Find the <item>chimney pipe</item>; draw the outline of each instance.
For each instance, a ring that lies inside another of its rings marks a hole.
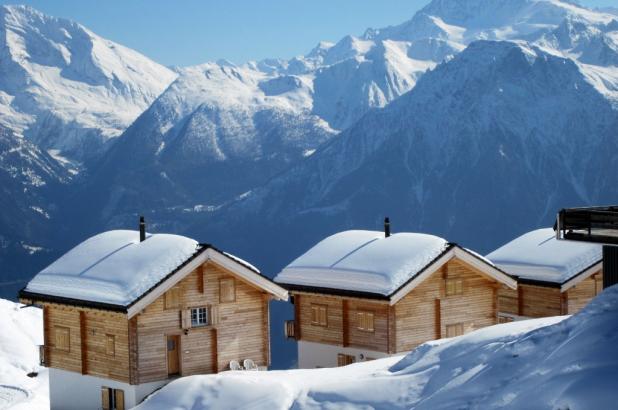
[[[143,242],[146,238],[146,232],[144,216],[140,216],[139,224],[140,238],[140,242]]]
[[[389,217],[386,217],[384,220],[384,230],[385,238],[387,238],[391,236],[390,223]]]

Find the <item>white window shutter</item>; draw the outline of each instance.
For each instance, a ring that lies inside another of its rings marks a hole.
[[[191,324],[191,310],[189,309],[183,309],[181,312],[181,320],[182,328],[185,329],[189,329],[192,327]]]

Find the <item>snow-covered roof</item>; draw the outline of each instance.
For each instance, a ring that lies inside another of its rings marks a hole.
[[[556,239],[553,229],[545,228],[528,232],[485,256],[504,271],[523,279],[534,280],[562,284],[593,265],[602,261],[602,245],[577,242],[570,242]]]
[[[139,239],[139,231],[123,230],[113,230],[96,235],[79,244],[39,273],[26,286],[25,291],[34,293],[95,302],[126,306],[137,299],[190,258],[198,251],[200,245],[194,240],[183,236],[168,234],[149,234],[142,243]]]
[[[323,240],[287,266],[275,278],[275,282],[286,284],[374,293],[387,296],[391,294],[445,251],[449,244],[446,240],[432,235],[416,233],[396,233],[385,239],[384,232],[355,230],[335,234]]]

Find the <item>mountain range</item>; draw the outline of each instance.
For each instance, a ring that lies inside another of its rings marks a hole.
[[[110,228],[135,226],[139,214],[145,214],[151,231],[177,232],[219,245],[255,263],[270,276],[325,235],[347,228],[378,228],[387,214],[393,221],[393,229],[430,232],[485,253],[528,229],[553,223],[556,211],[561,207],[616,202],[618,123],[618,18],[612,10],[591,10],[567,0],[434,0],[404,23],[345,37],[335,43],[321,42],[305,55],[286,60],[270,59],[237,65],[224,60],[170,70],[129,49],[102,38],[75,22],[49,17],[25,6],[5,6],[0,9],[0,54],[0,179],[6,211],[0,221],[3,296],[8,297],[52,257],[93,233]],[[275,321],[286,314],[275,308]]]

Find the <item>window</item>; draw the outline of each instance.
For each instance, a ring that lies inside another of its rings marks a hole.
[[[234,278],[223,278],[219,280],[219,298],[221,303],[229,302],[233,302],[236,300],[235,287],[235,282]]]
[[[450,296],[461,295],[463,294],[463,279],[446,279],[446,296]]]
[[[204,307],[197,308],[191,308],[191,326],[194,327],[205,326],[209,325],[209,321],[208,308]]]
[[[337,365],[338,367],[345,366],[356,362],[355,357],[356,356],[343,354],[339,353],[337,359]]]
[[[70,329],[66,327],[56,326],[55,329],[55,345],[56,349],[66,351],[70,351]]]
[[[374,312],[358,311],[357,314],[357,328],[360,330],[370,332],[374,332]]]
[[[311,304],[311,324],[321,326],[327,326],[327,306],[325,305]]]
[[[176,287],[174,287],[166,292],[165,295],[165,309],[172,309],[179,308],[180,306],[180,299],[181,293],[180,288]]]
[[[513,322],[514,319],[512,317],[499,315],[498,318],[498,323],[508,323]]]
[[[124,395],[124,391],[120,389],[115,389],[108,387],[103,386],[101,389],[101,408],[104,410],[125,410]]]
[[[106,334],[106,354],[109,356],[114,356],[115,354],[115,337],[114,335]]]
[[[456,324],[446,325],[446,336],[447,338],[459,336],[464,334],[464,328],[463,323],[458,323]]]

